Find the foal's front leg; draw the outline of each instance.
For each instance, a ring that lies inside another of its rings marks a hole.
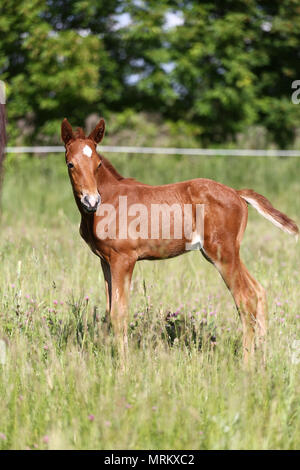
[[[103,259],[101,259],[101,265],[104,277],[105,284],[106,300],[106,305],[105,320],[105,324],[107,328],[107,332],[109,331],[110,321],[111,300],[111,273],[109,264]]]
[[[110,313],[111,321],[115,335],[119,353],[122,364],[124,363],[126,356],[128,344],[127,332],[128,328],[128,319],[129,309],[128,310],[130,286],[132,275],[135,263],[136,262],[127,256],[117,255],[110,260],[111,284],[111,294]]]

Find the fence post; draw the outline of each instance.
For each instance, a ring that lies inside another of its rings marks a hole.
[[[0,215],[1,213],[1,196],[3,177],[3,164],[5,156],[6,134],[6,128],[5,105],[5,87],[4,82],[0,81]]]

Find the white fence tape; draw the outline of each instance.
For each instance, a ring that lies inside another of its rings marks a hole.
[[[234,149],[219,149],[190,148],[144,147],[122,146],[98,146],[98,151],[105,153],[115,153],[138,154],[149,154],[172,155],[183,155],[206,156],[246,156],[269,157],[300,157],[300,150],[272,150]],[[34,146],[32,147],[6,147],[6,153],[60,153],[65,151],[64,146]]]

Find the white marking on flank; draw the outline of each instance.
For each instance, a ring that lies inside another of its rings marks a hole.
[[[191,243],[186,243],[186,251],[201,250],[203,246],[203,242],[201,239],[200,235],[196,232],[195,231],[192,235],[192,238]]]
[[[86,146],[83,149],[83,154],[90,158],[92,154],[92,150],[88,145],[84,145]]]

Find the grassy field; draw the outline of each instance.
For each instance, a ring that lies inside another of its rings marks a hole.
[[[295,449],[300,447],[300,364],[296,364],[295,340],[300,340],[299,247],[292,238],[277,229],[251,209],[241,254],[250,271],[267,289],[269,309],[268,359],[265,368],[259,360],[253,368],[244,369],[241,358],[241,325],[232,300],[217,272],[196,252],[168,261],[138,263],[134,273],[131,295],[129,369],[122,374],[112,347],[111,338],[104,335],[102,324],[105,303],[103,279],[99,261],[79,237],[79,215],[75,206],[62,154],[34,160],[29,157],[10,157],[7,161],[2,207],[0,250],[0,336],[6,340],[6,361],[0,367],[0,449],[122,449]],[[112,160],[120,171],[150,183],[165,183],[199,176],[212,178],[237,188],[250,187],[270,198],[276,207],[299,221],[300,162],[296,159],[157,157],[114,156]]]

